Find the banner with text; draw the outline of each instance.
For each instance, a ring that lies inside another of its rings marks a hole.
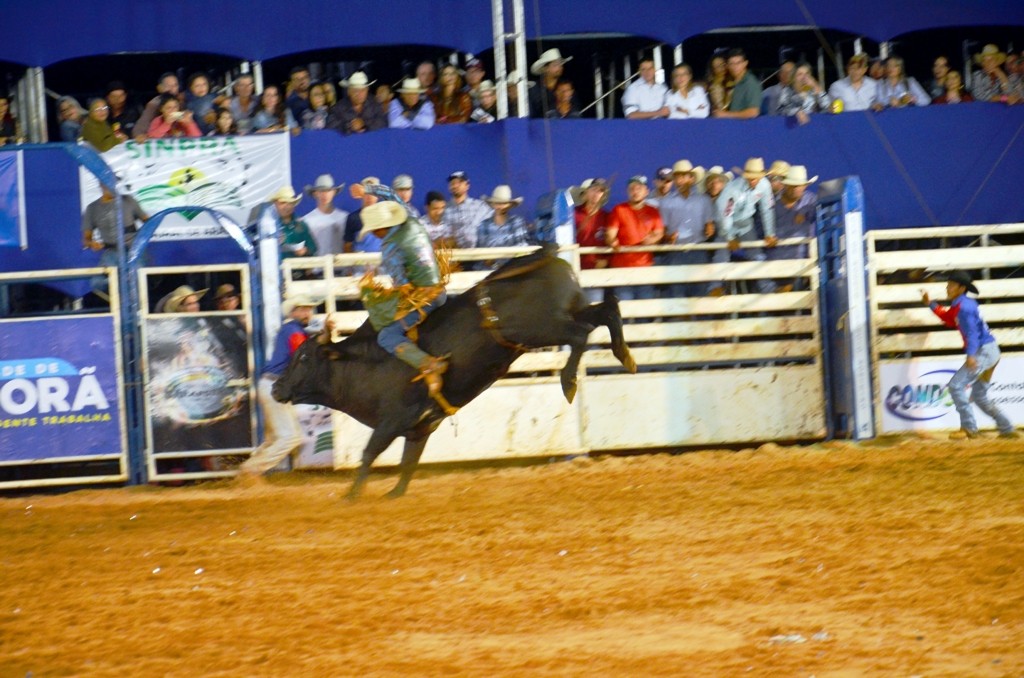
[[[155,139],[139,143],[130,140],[101,155],[119,177],[121,192],[135,198],[146,213],[152,215],[167,208],[195,206],[218,210],[242,225],[246,225],[252,210],[283,185],[291,185],[290,152],[288,133],[247,136]],[[166,218],[155,235],[154,240],[174,240],[227,237],[216,221],[209,214],[184,212]],[[99,183],[90,172],[80,169],[81,210],[101,195]]]
[[[0,246],[27,247],[27,227],[25,209],[23,151],[0,151]]]
[[[930,359],[917,359],[882,362],[879,369],[882,418],[881,426],[883,434],[915,430],[940,430],[957,429],[960,425],[959,416],[949,395],[947,385],[951,377],[963,364],[963,358],[942,358]],[[1009,418],[1018,427],[1024,425],[1024,355],[1004,355],[994,372],[989,388],[989,397]],[[994,424],[990,418],[974,406],[976,421],[981,429],[992,428]]]
[[[0,464],[59,458],[109,456],[122,455],[125,451],[122,433],[122,404],[118,380],[119,366],[112,317],[44,319],[0,322]]]

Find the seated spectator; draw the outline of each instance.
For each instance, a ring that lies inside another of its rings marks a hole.
[[[152,121],[147,132],[147,137],[151,139],[170,137],[197,137],[201,136],[200,130],[195,122],[191,111],[182,111],[177,95],[165,94],[161,99],[159,110],[160,115]]]
[[[110,108],[107,120],[115,132],[120,132],[128,138],[132,138],[134,134],[134,129],[140,113],[139,108],[129,102],[127,90],[124,84],[119,81],[114,81],[107,86],[106,101]]]
[[[715,112],[726,110],[729,104],[733,83],[729,80],[727,64],[724,56],[715,55],[709,62],[705,77],[705,81],[710,102],[712,116]]]
[[[321,81],[317,83],[320,87],[324,94],[326,99],[326,103],[329,109],[333,107],[337,102],[337,92],[333,82],[327,81]]]
[[[0,93],[0,146],[16,142],[20,137],[17,123],[10,111],[10,97],[5,93]]]
[[[308,96],[308,107],[302,112],[302,125],[303,129],[326,129],[327,121],[329,114],[329,109],[327,92],[323,84],[318,84],[313,86],[309,89]]]
[[[315,256],[317,252],[317,244],[308,226],[303,220],[296,218],[294,214],[297,203],[301,201],[302,197],[296,194],[291,186],[282,186],[265,201],[274,204],[278,228],[278,237],[280,244],[280,259],[299,257]]]
[[[239,134],[238,125],[230,109],[228,108],[217,108],[215,114],[215,122],[213,127],[206,136],[231,136]]]
[[[217,287],[213,300],[218,311],[235,311],[240,309],[241,305],[241,298],[237,289],[233,284],[225,283]]]
[[[933,104],[951,104],[974,101],[972,95],[967,91],[963,84],[961,76],[959,72],[950,70],[946,75],[944,84],[945,88],[944,92],[933,100]]]
[[[932,73],[934,77],[928,82],[927,90],[933,101],[946,93],[946,77],[950,70],[948,59],[944,56],[938,56],[933,63]]]
[[[1021,95],[1015,91],[1014,85],[1001,67],[1005,63],[1006,55],[994,44],[986,44],[982,51],[974,56],[975,62],[981,65],[982,71],[973,73],[973,79],[971,93],[976,101],[999,102],[1013,104],[1021,100]]]
[[[375,91],[375,98],[382,108],[384,110],[388,110],[390,103],[394,98],[394,94],[388,84],[385,83],[378,86]]]
[[[870,58],[870,63],[868,69],[867,76],[878,82],[884,79],[886,71],[886,60],[879,57]]]
[[[479,103],[474,109],[470,116],[470,122],[487,123],[494,122],[498,118],[496,88],[494,84],[491,80],[484,80],[479,86],[478,90],[479,98]]]
[[[886,62],[885,78],[879,82],[878,102],[891,108],[898,108],[912,105],[921,106],[930,105],[931,99],[914,77],[907,77],[904,71],[904,63],[902,58],[895,56],[890,56]]]
[[[547,113],[547,117],[557,119],[580,118],[580,113],[575,104],[575,91],[571,81],[563,79],[556,85],[554,106]]]
[[[376,81],[369,81],[365,73],[356,71],[349,80],[342,80],[339,84],[346,89],[346,95],[331,109],[327,124],[328,128],[333,129],[344,135],[357,134],[383,129],[388,126],[387,114],[375,98],[369,97],[369,87]]]
[[[215,113],[216,97],[210,90],[210,83],[208,77],[202,73],[195,73],[188,78],[188,90],[185,94],[185,108],[192,112],[194,119],[202,134],[209,133],[215,121]]]
[[[86,113],[76,99],[70,96],[63,96],[58,99],[58,106],[59,125],[61,140],[67,142],[77,142],[81,135],[82,129],[82,116]]]
[[[672,81],[673,89],[666,99],[666,105],[669,110],[669,119],[686,119],[707,118],[710,113],[710,103],[706,92],[701,85],[694,83],[692,70],[690,66],[684,63],[675,67],[672,72]]]
[[[575,209],[576,243],[582,247],[602,247],[606,245],[605,234],[609,213],[603,209],[609,198],[609,186],[603,178],[586,179],[580,186],[582,194],[580,202]],[[605,268],[609,264],[607,255],[587,254],[580,256],[580,267],[586,269]],[[596,297],[590,301],[597,301]]]
[[[109,112],[109,106],[105,99],[95,98],[89,102],[89,111],[88,116],[82,126],[81,132],[82,138],[100,152],[104,152],[127,140],[127,136],[120,132],[116,132],[108,122]]]
[[[656,73],[653,59],[643,59],[639,65],[639,77],[627,87],[622,97],[622,104],[624,116],[628,119],[652,119],[669,117],[670,111],[666,103],[668,91],[665,85],[656,82]]]
[[[423,216],[420,220],[427,232],[435,248],[454,249],[457,245],[450,224],[445,217],[447,203],[442,193],[435,191],[429,191],[426,196],[424,207],[425,211]]]
[[[419,80],[420,86],[424,92],[425,96],[431,96],[436,92],[437,71],[434,63],[427,61],[423,61],[418,66],[416,70],[416,78]]]
[[[541,118],[545,117],[548,111],[554,107],[554,99],[555,89],[564,72],[564,64],[570,61],[573,57],[563,58],[557,47],[544,51],[530,67],[531,74],[541,77],[541,81],[529,91],[529,117]]]
[[[779,101],[783,89],[792,85],[792,79],[797,65],[792,61],[787,60],[779,66],[778,75],[778,83],[764,89],[761,110],[762,115],[778,115]]]
[[[435,124],[463,123],[468,121],[473,106],[471,97],[462,88],[462,82],[457,68],[450,64],[443,67],[440,74],[440,82],[437,91],[431,98],[435,115]]]
[[[275,85],[268,85],[260,95],[260,106],[252,118],[252,131],[256,133],[270,133],[291,130],[294,134],[298,133],[299,129],[290,109],[286,106],[281,97],[279,88]]]
[[[506,86],[508,106],[508,113],[509,117],[518,117],[520,113],[519,91],[518,84],[524,78],[518,70],[513,70],[506,75]],[[527,93],[537,83],[527,80]],[[529,99],[523,105],[529,106]]]
[[[802,62],[795,70],[792,83],[782,89],[779,99],[777,114],[787,116],[795,116],[800,124],[807,124],[810,120],[809,114],[821,112],[828,112],[830,108],[830,99],[828,94],[812,75],[810,65]]]
[[[1008,54],[1004,65],[1004,69],[1013,88],[1018,95],[1024,98],[1024,51],[1020,55]]]
[[[511,188],[506,185],[499,185],[494,190],[492,195],[482,197],[493,209],[493,213],[481,222],[478,229],[476,246],[481,248],[492,247],[515,247],[535,244],[527,223],[521,216],[508,214],[512,207],[520,205],[524,199],[520,197],[513,198]],[[493,267],[505,263],[507,259],[486,262],[487,267]]]
[[[404,80],[401,88],[397,90],[399,97],[392,101],[390,107],[388,115],[388,124],[389,128],[426,130],[432,128],[435,122],[435,114],[432,101],[420,97],[425,92],[418,79],[413,78]]]
[[[748,69],[749,63],[743,50],[738,48],[730,50],[726,63],[729,73],[734,83],[728,105],[726,109],[713,112],[714,117],[738,119],[748,119],[756,117],[760,114],[762,90],[759,80],[750,73]]]
[[[311,82],[309,69],[305,66],[296,66],[291,69],[289,81],[286,90],[285,104],[292,114],[293,119],[299,121],[303,120],[303,114],[310,108],[309,97]]]
[[[135,124],[134,133],[136,141],[143,141],[147,138],[148,132],[154,120],[160,113],[160,109],[163,96],[168,94],[177,97],[180,105],[184,103],[184,98],[181,94],[180,87],[180,81],[174,73],[167,72],[161,76],[156,87],[158,94],[148,102]]]
[[[258,99],[255,95],[255,88],[253,76],[249,74],[241,74],[235,80],[233,87],[234,96],[229,101],[227,106],[236,122],[240,134],[247,134],[251,128],[251,118],[255,113],[259,104]]]
[[[847,76],[833,83],[829,90],[829,95],[834,102],[838,102],[836,110],[848,112],[869,110],[882,110],[883,106],[878,100],[878,85],[876,81],[866,76],[868,64],[868,56],[864,53],[859,53],[850,57],[847,64]]]
[[[480,86],[484,79],[485,73],[483,64],[478,58],[472,58],[467,61],[465,72],[465,92],[470,95],[473,107],[479,106],[480,101]]]

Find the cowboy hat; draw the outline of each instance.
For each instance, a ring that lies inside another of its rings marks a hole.
[[[481,198],[490,204],[510,204],[516,207],[524,201],[522,197],[513,198],[510,186],[506,185],[498,185],[494,190],[492,195]]]
[[[283,301],[281,309],[282,315],[286,317],[291,315],[296,308],[305,307],[315,308],[322,302],[306,296],[299,295],[295,297],[291,297]]]
[[[358,237],[359,241],[368,233],[380,229],[389,229],[402,224],[409,218],[408,210],[399,203],[389,200],[376,203],[368,207],[363,208],[360,213],[363,225]]]
[[[807,177],[807,171],[805,166],[794,165],[789,168],[788,172],[782,182],[785,186],[803,186],[808,185],[817,181],[818,177],[817,175],[809,179]]]
[[[705,175],[705,180],[713,178],[721,178],[726,181],[732,180],[733,174],[724,170],[724,167],[715,165],[708,169]]]
[[[422,87],[420,81],[416,78],[407,78],[402,81],[402,86],[396,90],[398,93],[403,94],[407,93],[410,94],[422,94],[427,90]]]
[[[377,82],[377,79],[370,81],[364,72],[358,71],[351,76],[348,80],[341,80],[339,83],[341,87],[360,89],[367,88]]]
[[[986,44],[980,53],[973,56],[976,63],[980,64],[986,55],[995,57],[996,65],[1002,65],[1006,59],[1006,54],[999,50],[998,46],[994,44]]]
[[[791,168],[790,164],[783,160],[776,160],[771,165],[767,173],[769,176],[782,178],[786,177]]]
[[[523,78],[523,77],[518,70],[513,70],[508,72],[506,76],[505,81],[507,85],[514,85],[519,83]],[[531,87],[536,83],[533,81],[527,80],[527,86]]]
[[[482,81],[478,86],[478,92],[491,91],[496,91],[496,87],[492,80],[487,79]]]
[[[391,188],[394,190],[406,189],[410,189],[414,188],[414,182],[412,177],[407,174],[400,174],[395,176],[392,182]]]
[[[225,297],[240,296],[238,290],[233,284],[226,283],[217,287],[214,295],[213,300],[217,301]]]
[[[973,283],[972,277],[968,272],[961,270],[951,270],[947,276],[947,280],[954,282],[963,286],[970,292],[976,294],[980,294],[977,288]]]
[[[764,177],[769,173],[765,170],[763,158],[753,157],[747,160],[742,170],[738,168],[733,168],[737,174],[742,174],[746,178],[751,178],[755,177],[760,178]]]
[[[574,186],[569,189],[574,205],[581,205],[584,201],[584,197],[588,189],[592,188],[600,188],[603,193],[600,203],[601,207],[608,202],[610,192],[608,183],[602,178],[587,178],[581,182],[578,186]]]
[[[696,170],[689,160],[684,159],[676,162],[672,168],[672,174],[679,174],[692,173]]]
[[[182,285],[175,289],[168,297],[164,305],[164,311],[172,313],[180,312],[183,301],[190,296],[195,296],[197,300],[203,297],[208,290],[207,288],[196,290],[187,285]]]
[[[279,202],[297,203],[302,199],[301,195],[297,195],[291,186],[283,186],[267,198],[267,202]]]
[[[344,183],[337,185],[334,184],[333,176],[329,174],[322,174],[317,177],[314,184],[305,186],[304,191],[310,195],[318,191],[322,191],[339,190],[344,187]]]
[[[545,66],[553,62],[558,61],[565,63],[571,60],[574,57],[563,58],[558,48],[552,48],[542,53],[536,61],[530,66],[530,72],[534,75],[541,75]]]

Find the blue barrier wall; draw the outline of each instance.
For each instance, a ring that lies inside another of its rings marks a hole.
[[[860,175],[866,198],[866,227],[871,228],[1016,222],[1024,220],[1024,202],[1019,195],[1024,182],[1024,106],[1009,107],[993,104],[973,104],[871,113],[815,116],[810,124],[799,128],[786,118],[765,118],[748,121],[543,121],[511,120],[490,125],[453,126],[429,131],[389,130],[357,137],[343,137],[333,132],[306,132],[291,140],[292,181],[297,191],[326,171],[347,184],[373,174],[388,182],[398,173],[407,172],[416,178],[415,201],[419,206],[429,189],[447,191],[446,176],[458,168],[470,174],[472,196],[488,193],[498,184],[507,183],[527,201],[519,210],[528,215],[536,198],[554,187],[564,187],[591,176],[614,177],[612,201],[624,200],[626,178],[635,173],[652,174],[657,167],[686,157],[696,164],[739,166],[752,154],[807,165],[811,174],[827,178]],[[77,167],[67,154],[58,149],[25,153],[29,250],[0,248],[0,271],[37,270],[95,265],[99,255],[81,250]],[[154,244],[153,264],[241,262],[242,254],[226,239]],[[300,215],[314,208],[314,202],[307,196],[297,208]],[[336,203],[347,210],[357,206],[345,193]]]

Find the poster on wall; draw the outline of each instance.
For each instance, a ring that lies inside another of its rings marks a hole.
[[[119,365],[112,317],[40,319],[0,322],[0,463],[13,463],[49,459],[124,455],[122,404],[118,379]]]
[[[153,453],[195,451],[212,454],[222,451],[248,451],[252,449],[254,424],[248,349],[249,342],[243,316],[178,316],[148,317],[145,328],[145,353],[147,360],[147,412],[150,430],[147,448]]]
[[[303,442],[295,456],[294,463],[295,468],[320,468],[333,469],[334,464],[333,459],[333,431],[332,410],[326,406],[303,404],[296,404],[294,407],[301,426]]]
[[[960,428],[959,416],[949,395],[947,385],[950,379],[963,363],[963,358],[950,357],[934,359],[917,359],[882,362],[879,369],[882,419],[882,433],[923,430],[947,430]],[[996,368],[989,389],[989,396],[1017,427],[1024,426],[1024,355],[1004,356]],[[994,422],[974,405],[976,421],[981,429],[994,428]]]
[[[120,190],[136,199],[144,211],[151,215],[168,208],[195,206],[219,210],[241,225],[248,223],[250,212],[281,186],[291,185],[290,151],[288,133],[235,137],[211,137],[154,139],[143,142],[129,141],[101,154],[104,160],[120,179]],[[209,214],[184,212],[167,217],[154,236],[154,240],[176,240],[225,237],[225,233]],[[80,168],[81,210],[101,196],[100,184],[90,172]]]
[[[25,205],[23,151],[0,151],[0,246],[27,248],[27,225]]]

